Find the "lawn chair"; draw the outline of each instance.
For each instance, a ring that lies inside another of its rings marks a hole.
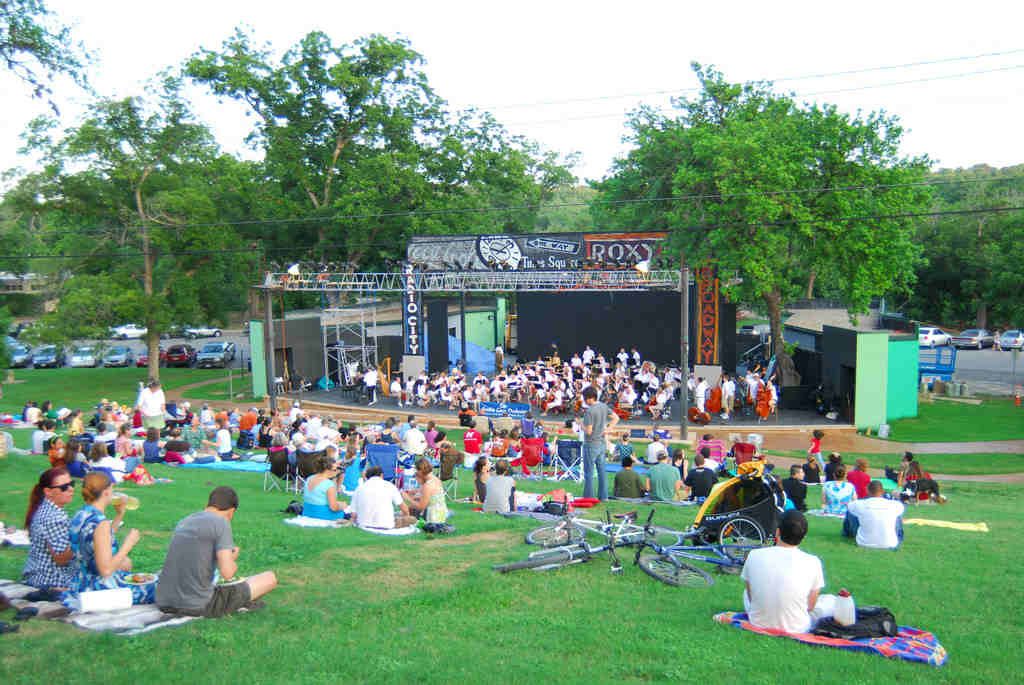
[[[577,482],[583,482],[582,455],[582,443],[578,440],[558,440],[556,444],[558,450],[552,459],[555,480],[573,480]]]
[[[296,452],[295,479],[296,493],[305,487],[306,480],[310,477],[318,473],[317,463],[324,454],[324,451],[306,452],[300,450]]]
[[[521,453],[517,459],[513,460],[512,466],[520,466],[523,476],[530,476],[531,474],[529,467],[535,467],[541,465],[543,458],[542,456],[545,444],[542,438],[523,438],[521,441]]]
[[[288,451],[286,447],[271,447],[267,452],[268,470],[264,472],[263,491],[282,490],[281,481],[284,485],[283,491],[297,491],[295,475],[297,475],[295,469],[288,460]]]
[[[738,467],[741,464],[753,461],[756,454],[756,445],[749,443],[740,442],[733,445],[733,456]]]
[[[458,475],[458,467],[463,458],[461,453],[453,449],[441,453],[440,460],[440,470],[439,477],[442,482],[446,496],[453,501],[457,501]]]
[[[398,462],[398,446],[394,444],[380,443],[366,445],[366,456],[367,462],[366,467],[377,466],[381,467],[383,479],[397,485],[399,471]]]

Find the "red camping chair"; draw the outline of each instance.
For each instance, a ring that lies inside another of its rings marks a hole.
[[[531,475],[529,467],[539,466],[542,462],[542,456],[545,446],[543,438],[522,438],[520,442],[521,450],[519,457],[510,462],[512,466],[517,466],[521,467],[523,475]]]
[[[756,446],[750,443],[739,442],[733,445],[733,455],[737,466],[747,462],[753,461],[756,454]]]

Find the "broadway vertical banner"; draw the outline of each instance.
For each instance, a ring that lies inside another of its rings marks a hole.
[[[422,326],[422,297],[417,287],[414,266],[410,263],[406,263],[403,270],[404,280],[403,306],[402,311],[404,346],[404,355],[423,355],[423,350],[421,330]]]
[[[695,357],[695,363],[701,365],[717,365],[719,361],[718,347],[719,333],[719,281],[714,267],[703,267],[696,270],[696,289],[698,341]]]

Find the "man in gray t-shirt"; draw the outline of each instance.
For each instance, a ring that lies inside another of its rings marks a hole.
[[[586,408],[583,415],[584,441],[583,443],[584,497],[593,497],[593,473],[595,466],[597,473],[598,499],[602,501],[607,500],[607,479],[605,473],[606,431],[614,430],[619,418],[602,402],[597,401],[597,392],[593,386],[589,386],[581,392]]]
[[[485,484],[486,490],[486,495],[483,505],[483,512],[488,513],[507,513],[514,510],[514,502],[515,480],[509,476],[510,466],[508,461],[504,459],[499,459],[495,467],[495,475],[488,478]]]
[[[175,529],[156,588],[156,604],[166,612],[199,616],[218,617],[236,612],[276,587],[277,581],[275,573],[268,571],[234,582],[239,550],[234,544],[230,525],[238,506],[238,495],[232,488],[222,486],[212,490],[206,508],[183,519]],[[226,584],[215,585],[215,570]]]

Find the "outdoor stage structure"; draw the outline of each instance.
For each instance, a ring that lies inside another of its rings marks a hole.
[[[554,233],[546,234],[413,237],[407,246],[407,260],[399,273],[349,273],[304,271],[299,264],[282,273],[267,273],[263,283],[255,287],[263,292],[266,302],[262,331],[253,331],[252,339],[265,349],[266,380],[276,379],[272,297],[290,291],[376,296],[389,293],[400,296],[403,329],[404,369],[424,368],[425,336],[423,295],[433,293],[481,293],[510,292],[527,294],[628,293],[679,293],[678,328],[670,333],[680,360],[693,360],[696,368],[721,368],[718,281],[713,269],[698,269],[695,289],[686,260],[681,258],[677,269],[656,269],[651,266],[668,261],[662,253],[665,233]],[[376,344],[370,342],[366,326],[377,321],[361,307],[325,307],[321,324],[325,355],[348,380],[353,365],[374,366],[378,364]],[[682,392],[681,437],[687,438],[687,393]],[[266,383],[273,407],[280,388],[273,382]],[[696,316],[692,327],[690,312],[691,290],[695,292]],[[696,342],[693,356],[689,353],[691,334]],[[462,358],[466,359],[464,333]],[[735,328],[730,321],[727,330]]]

